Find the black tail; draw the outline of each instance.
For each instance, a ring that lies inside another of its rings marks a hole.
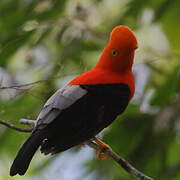
[[[43,138],[42,134],[36,133],[34,133],[28,138],[19,151],[10,169],[10,175],[13,176],[17,174],[22,175],[24,175],[27,170],[30,163],[36,151],[40,145],[44,138]]]

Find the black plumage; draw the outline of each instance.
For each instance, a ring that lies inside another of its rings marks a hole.
[[[36,127],[32,134],[24,144],[21,148],[19,152],[14,161],[10,171],[10,175],[18,174],[23,175],[26,171],[33,156],[39,146],[42,153],[47,154],[51,153],[52,154],[64,151],[87,140],[91,138],[97,134],[103,129],[109,125],[117,116],[123,112],[128,104],[130,97],[130,91],[129,87],[125,84],[99,84],[97,85],[80,85],[75,88],[69,85],[57,93],[46,103],[39,116]],[[64,104],[60,103],[62,98]]]

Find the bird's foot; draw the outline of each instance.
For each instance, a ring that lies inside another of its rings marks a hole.
[[[98,155],[98,159],[101,160],[107,160],[110,158],[107,154],[106,156],[103,151],[106,149],[108,149],[112,150],[110,146],[99,139],[100,138],[94,137],[93,140],[99,145],[100,149],[100,150],[97,151]]]

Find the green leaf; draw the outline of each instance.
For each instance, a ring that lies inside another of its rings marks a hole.
[[[0,66],[4,66],[7,62],[9,58],[13,56],[17,51],[20,48],[29,40],[34,33],[36,31],[28,31],[30,32],[25,32],[22,36],[16,37],[6,44],[6,46],[2,48],[1,52],[0,53]]]
[[[166,78],[164,78],[164,82],[160,85],[157,88],[155,93],[154,96],[151,101],[151,105],[154,105],[164,107],[167,105],[171,104],[175,99],[175,98],[177,91],[178,80],[179,72],[179,67],[178,67],[174,69],[172,69],[174,70],[170,73],[166,75]]]

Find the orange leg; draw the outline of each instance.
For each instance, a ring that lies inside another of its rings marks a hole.
[[[101,160],[106,160],[110,158],[110,157],[106,155],[106,156],[103,155],[105,154],[101,151],[105,149],[110,149],[111,151],[111,147],[107,144],[100,140],[99,138],[95,137],[93,138],[95,142],[99,145],[100,149],[101,150],[97,151],[98,155],[98,159]]]

